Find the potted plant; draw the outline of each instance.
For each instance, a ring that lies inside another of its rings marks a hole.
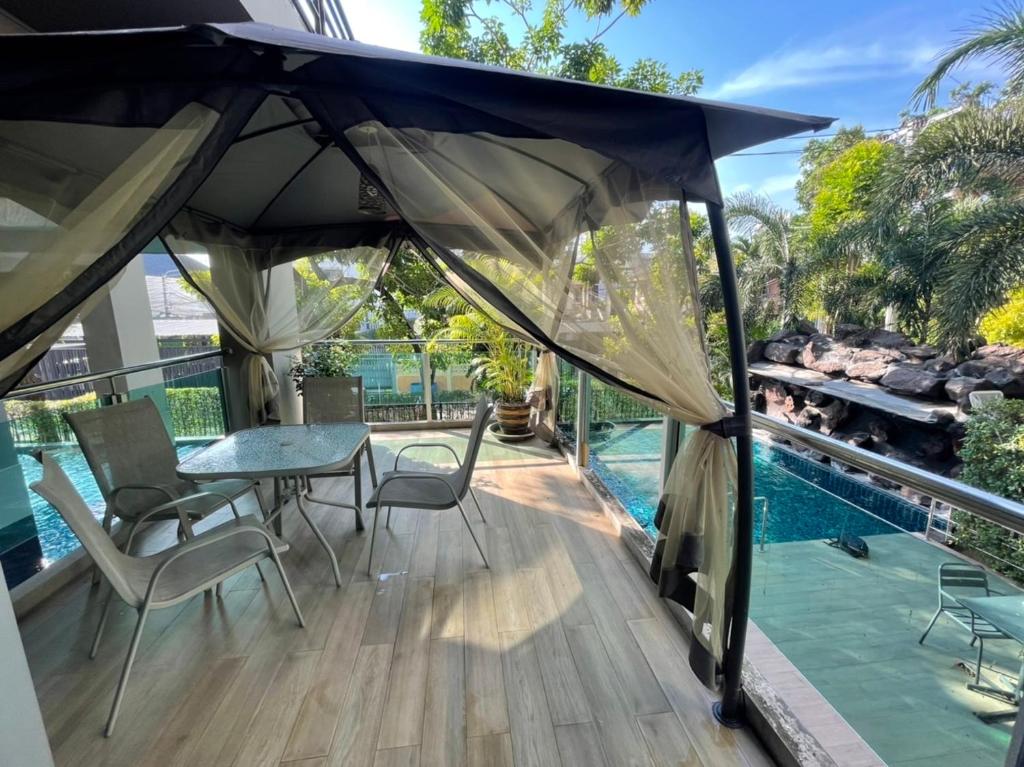
[[[299,393],[301,393],[303,379],[307,377],[332,377],[349,375],[355,368],[361,356],[361,352],[351,345],[342,343],[318,343],[304,347],[299,356],[292,358],[289,373]]]
[[[530,405],[526,401],[526,393],[532,378],[525,349],[508,334],[499,329],[491,334],[484,351],[476,356],[471,363],[471,370],[483,389],[491,393],[495,400],[495,416],[502,433],[509,435],[522,435],[529,432]]]
[[[435,290],[424,303],[443,309],[448,313],[447,326],[434,335],[435,340],[443,339],[463,341],[472,348],[473,356],[469,365],[469,373],[476,386],[492,395],[496,403],[495,416],[502,435],[521,437],[530,433],[529,424],[530,406],[525,399],[532,376],[524,344],[469,304],[448,285]],[[432,343],[429,350],[433,353],[441,347],[436,343]]]

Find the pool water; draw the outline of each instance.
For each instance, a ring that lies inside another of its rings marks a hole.
[[[765,543],[785,542],[835,538],[844,533],[860,536],[923,531],[928,520],[925,510],[897,496],[847,476],[825,465],[805,458],[787,449],[760,442],[755,442],[755,544],[761,543],[763,529]],[[648,533],[656,535],[653,520],[658,501],[663,425],[658,421],[616,425],[590,434],[591,466],[608,488]]]
[[[46,566],[71,553],[79,547],[78,539],[66,525],[58,512],[37,494],[29,490],[28,494],[42,559],[17,557],[2,557],[4,574],[10,587],[17,585]],[[75,445],[49,449],[48,454],[54,457],[71,480],[98,520],[102,520],[105,509],[105,504],[82,452]],[[18,456],[26,488],[42,478],[42,466],[31,454],[22,453]],[[204,445],[191,443],[177,445],[178,458],[183,458]]]

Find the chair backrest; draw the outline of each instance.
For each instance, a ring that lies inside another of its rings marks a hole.
[[[355,377],[304,377],[302,385],[304,423],[365,422],[363,379],[360,375]]]
[[[43,498],[55,508],[120,596],[129,604],[135,606],[141,602],[140,597],[132,588],[128,574],[133,558],[121,552],[93,516],[91,511],[66,474],[54,458],[43,452],[41,459],[43,467],[42,479],[31,484],[31,489]]]
[[[486,397],[482,397],[478,402],[475,413],[465,455],[460,468],[456,473],[456,490],[460,500],[468,491],[486,427],[489,422],[495,405]]]
[[[120,404],[64,414],[74,433],[102,493],[107,500],[115,488],[127,485],[162,485],[175,488],[183,484],[176,474],[177,454],[157,407],[149,397]],[[166,495],[155,491],[133,492],[118,498],[118,509],[133,515],[168,500]]]
[[[945,606],[960,606],[955,597],[982,597],[989,596],[990,592],[987,573],[982,566],[967,563],[951,562],[940,563],[938,571],[940,605]]]

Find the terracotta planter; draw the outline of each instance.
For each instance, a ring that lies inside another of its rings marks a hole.
[[[529,431],[530,405],[525,402],[508,403],[504,402],[496,403],[495,414],[496,420],[503,433],[510,434],[523,434]]]

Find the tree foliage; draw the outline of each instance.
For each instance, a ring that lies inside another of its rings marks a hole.
[[[421,48],[428,53],[595,83],[660,93],[693,94],[703,85],[703,73],[697,69],[672,72],[665,63],[649,58],[641,58],[624,67],[602,40],[608,31],[625,18],[638,16],[651,0],[547,0],[539,10],[528,0],[423,0],[421,8]],[[566,29],[573,14],[594,24],[593,32],[582,40],[566,40]]]

